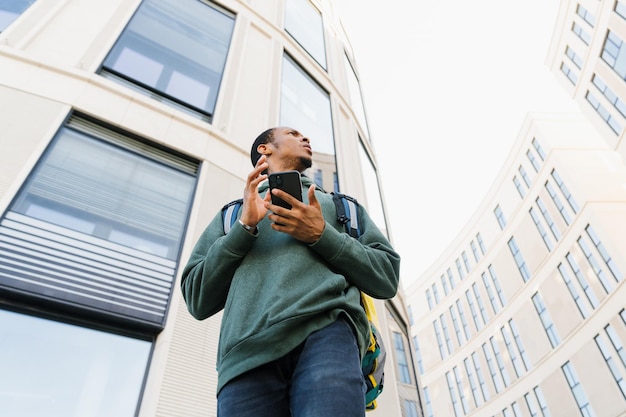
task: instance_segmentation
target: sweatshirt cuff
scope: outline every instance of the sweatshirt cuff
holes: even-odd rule
[[[338,256],[342,250],[345,242],[342,235],[348,236],[347,234],[338,231],[332,227],[326,224],[321,236],[317,241],[309,245],[314,250],[325,259],[331,260]]]
[[[224,246],[230,251],[237,254],[244,255],[249,251],[258,235],[258,226],[254,234],[249,232],[237,221],[228,233],[227,237],[224,241]]]

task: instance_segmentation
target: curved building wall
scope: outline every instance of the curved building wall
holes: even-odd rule
[[[292,125],[310,136],[318,155],[309,174],[328,191],[339,190],[352,195],[368,207],[378,225],[388,234],[374,149],[364,119],[356,63],[332,1],[202,1],[146,0],[94,2],[83,1],[26,0],[0,3],[0,275],[0,331],[13,342],[2,355],[13,373],[27,376],[38,384],[20,383],[0,375],[0,400],[11,415],[41,415],[41,410],[54,410],[62,415],[93,415],[186,416],[215,415],[216,357],[220,315],[197,322],[189,314],[179,292],[179,273],[202,230],[226,202],[240,197],[250,166],[249,151],[252,140],[266,128],[282,124]],[[421,412],[403,299],[401,294],[389,302],[376,302],[389,353],[385,389],[372,415],[397,416]],[[401,368],[410,378],[398,378],[398,351],[407,353]],[[40,358],[32,367],[24,367],[22,354]],[[24,396],[35,398],[27,403],[16,400]]]
[[[624,279],[626,253],[624,235],[626,224],[626,169],[618,153],[610,147],[586,120],[577,115],[530,114],[527,118],[511,151],[492,187],[472,218],[446,251],[406,292],[413,323],[412,329],[421,382],[424,390],[425,416],[570,416],[579,415],[618,416],[626,412],[626,390],[623,383],[626,367],[623,347],[626,342],[626,289]]]

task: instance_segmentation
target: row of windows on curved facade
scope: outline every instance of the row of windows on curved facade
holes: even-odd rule
[[[516,333],[513,318],[500,328],[500,333],[489,337],[481,346],[479,350],[473,352],[445,373],[448,390],[455,417],[460,417],[468,414],[494,397],[532,370],[532,366],[524,350],[519,337]],[[625,341],[620,336],[626,329],[626,310],[621,310],[615,319],[605,325],[602,330],[592,337],[597,349],[595,353],[606,363],[606,371],[612,379],[626,400],[626,382],[624,369],[626,368]],[[552,415],[539,385],[502,410],[503,416],[521,417],[526,415],[548,417]],[[582,416],[592,417],[596,415],[578,378],[573,364],[569,360],[561,365],[562,376],[568,385]],[[556,347],[560,342],[557,335],[553,333],[553,326],[539,294],[537,292],[532,298],[552,344]],[[429,388],[423,387],[426,417],[433,417]],[[507,358],[512,363],[515,374],[513,379],[508,372]],[[551,411],[558,416],[558,410]]]
[[[0,392],[27,393],[34,398],[56,398],[53,411],[49,401],[31,402],[28,415],[42,415],[50,412],[69,416],[81,403],[98,409],[98,415],[135,415],[154,340],[164,325],[197,180],[199,162],[87,116],[75,113],[68,116],[0,221],[0,271],[2,287],[10,290],[15,301],[49,307],[59,315],[52,321],[47,314],[26,316],[0,309],[0,323],[5,341]],[[100,66],[99,74],[210,123],[214,113],[237,16],[213,2],[192,0],[143,0]],[[316,140],[316,153],[335,155],[330,96],[285,49],[282,59],[280,124],[296,126]],[[284,29],[326,70],[322,14],[307,0],[287,0]],[[384,228],[384,218],[375,168],[362,145],[360,155],[373,219]],[[0,3],[0,32],[4,31],[37,1],[17,0]],[[344,55],[349,91],[356,119],[366,129],[365,119],[357,77],[348,55]],[[25,412],[21,396],[2,397],[3,411],[13,416]],[[107,327],[106,332],[71,325],[78,316],[96,328]],[[25,380],[21,375],[42,375],[38,381]],[[96,395],[100,400],[86,404],[80,400]],[[338,190],[337,175],[327,188]],[[64,374],[62,385],[51,379]],[[320,183],[323,177],[317,171],[312,176]],[[26,354],[32,360],[27,363],[18,359]]]
[[[436,281],[425,291],[426,299],[431,310],[443,303],[447,306],[438,317],[433,320],[432,326],[441,361],[448,359],[456,350],[461,348],[496,319],[503,324],[492,334],[485,334],[480,348],[461,360],[457,358],[445,375],[451,402],[456,417],[464,416],[488,401],[530,371],[533,367],[513,317],[500,317],[508,301],[494,267],[490,264],[461,296],[453,299],[439,298]],[[576,247],[567,252],[555,270],[580,314],[579,322],[588,318],[617,287],[624,277],[590,223],[576,240]],[[552,170],[543,190],[552,205],[548,211],[539,196],[535,201],[537,207],[530,207],[529,214],[548,251],[554,248],[553,238],[557,243],[579,211],[576,201],[556,171]],[[623,309],[615,319],[605,325],[602,331],[594,336],[598,354],[602,357],[616,385],[626,399],[626,356],[622,336],[626,330],[626,313]],[[551,416],[539,385],[531,391],[502,411],[504,416],[524,416],[523,407],[533,416]],[[560,294],[543,293],[539,290],[532,294],[531,300],[551,348],[556,349],[565,335],[560,335],[544,302],[544,297],[560,297]],[[563,376],[571,390],[582,415],[593,416],[593,411],[579,383],[573,365],[568,361],[562,365]],[[507,243],[524,285],[533,279],[513,236]],[[530,165],[537,174],[546,156],[537,139],[532,139],[532,147],[526,153]],[[523,200],[533,184],[521,164],[518,172],[523,175],[526,188],[521,190],[516,174],[512,181]],[[419,374],[425,371],[419,348],[419,339],[413,338]],[[506,229],[506,221],[498,205],[494,211],[495,218],[502,230]],[[432,416],[428,386],[424,390],[426,416]],[[559,212],[562,218],[558,223],[550,218],[549,212]],[[448,295],[448,282],[442,275],[441,279],[445,294]],[[510,375],[506,368],[514,370],[515,376]],[[450,287],[454,288],[454,281],[450,280]]]

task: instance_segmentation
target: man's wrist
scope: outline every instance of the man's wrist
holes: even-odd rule
[[[240,219],[238,219],[239,224],[249,233],[254,235],[255,234],[257,233],[257,228],[255,224],[255,226],[251,226],[246,224]]]

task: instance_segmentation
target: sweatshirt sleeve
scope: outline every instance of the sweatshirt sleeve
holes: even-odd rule
[[[358,239],[353,238],[343,231],[339,231],[327,224],[321,237],[318,241],[310,246],[331,265],[333,269],[344,275],[348,281],[370,296],[380,299],[388,299],[394,297],[399,286],[400,263],[400,256],[392,247],[388,240],[371,219],[364,208],[360,206],[360,214],[362,233]]]
[[[192,316],[199,320],[207,318],[224,308],[229,289],[235,272],[256,238],[241,227],[234,227],[224,236],[221,213],[218,213],[199,238],[186,265],[183,270],[181,282],[181,290],[188,309]]]

